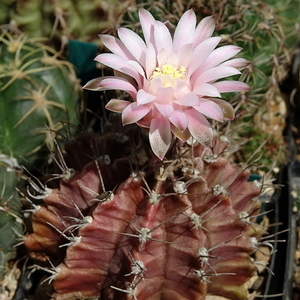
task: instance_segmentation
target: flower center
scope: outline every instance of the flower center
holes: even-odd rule
[[[153,73],[152,72],[151,80],[152,80],[156,77],[160,76],[163,84],[166,87],[172,86],[175,79],[183,79],[185,78],[186,70],[183,66],[180,66],[179,69],[174,67],[173,66],[169,64],[166,64],[161,67],[157,67]],[[171,78],[171,82],[170,80]]]

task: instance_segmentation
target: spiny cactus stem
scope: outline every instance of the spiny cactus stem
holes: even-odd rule
[[[42,284],[47,281],[49,281],[49,284],[56,278],[58,274],[61,270],[61,268],[57,267],[55,267],[51,261],[47,258],[48,263],[50,264],[51,268],[48,268],[37,265],[33,265],[32,268],[32,273],[35,272],[37,270],[42,270],[46,272],[51,274],[50,277],[48,277],[41,282],[40,284]],[[31,274],[31,273],[29,273],[29,277]]]
[[[37,205],[34,204],[20,189],[16,188],[17,192],[31,205],[31,208],[29,209],[23,210],[24,214],[26,212],[32,213],[36,213],[35,212],[40,209],[41,206]]]
[[[259,241],[258,241],[256,237],[252,237],[250,238],[250,242],[253,248],[254,249],[262,253],[262,254],[270,257],[274,252],[274,247],[272,243],[277,242],[286,242],[286,240],[282,240],[270,239],[269,238],[276,236],[284,232],[286,232],[290,230],[288,229],[281,231],[267,236],[261,237]],[[267,254],[259,249],[260,246],[266,246],[270,248],[270,254]]]
[[[206,273],[204,270],[195,270],[196,275],[198,276],[201,281],[202,279],[202,281],[207,283],[211,283],[212,282],[207,279],[209,277],[215,277],[223,275],[237,275],[234,273],[217,273],[215,270],[211,269],[215,272],[211,274],[207,274],[208,271],[210,271],[209,269]]]
[[[220,200],[207,210],[203,213],[204,214],[199,215],[195,213],[194,212],[189,215],[188,214],[184,214],[189,218],[193,225],[194,226],[190,229],[192,230],[195,229],[200,228],[208,232],[210,232],[206,228],[202,226],[206,222],[218,217],[224,213],[226,213],[226,211],[225,211],[210,218],[203,220],[203,218],[223,201],[223,196]]]
[[[135,260],[132,255],[130,251],[129,253],[128,253],[132,261],[132,266],[131,264],[132,271],[130,273],[123,275],[126,276],[135,275],[134,280],[135,282],[136,276],[141,275],[144,279],[144,275],[142,273],[147,270],[144,265],[144,263],[140,260]]]
[[[62,231],[57,228],[52,224],[49,222],[46,223],[53,228],[62,236],[66,239],[70,241],[70,242],[65,244],[59,245],[59,248],[64,247],[75,246],[80,242],[82,237],[80,236],[74,236],[72,232],[69,232],[70,235],[67,235]]]
[[[149,240],[166,243],[170,243],[172,242],[163,241],[155,239],[151,237],[151,233],[155,230],[179,215],[180,214],[181,214],[190,208],[192,207],[190,206],[177,213],[171,217],[164,221],[158,224],[158,225],[151,229],[147,228],[144,227],[139,230],[134,224],[129,221],[127,222],[139,233],[138,235],[125,233],[119,233],[121,234],[138,238],[140,243],[146,243],[148,239]]]
[[[23,234],[23,233],[18,232],[13,226],[12,229],[13,231],[17,237],[17,242],[18,243],[14,244],[14,248],[16,248],[21,245],[23,245],[26,239],[26,238]]]
[[[134,284],[130,284],[128,288],[129,289],[124,290],[126,289],[121,289],[117,287],[111,286],[110,286],[111,288],[124,293],[128,294],[132,297],[133,297],[134,300],[137,300],[137,298],[135,294],[136,292],[136,288],[137,284],[133,285]]]
[[[7,206],[8,203],[12,200],[13,196],[13,195],[14,194],[10,195],[8,199],[2,203],[0,203],[0,211],[1,211],[11,216],[18,222],[22,224],[23,222],[22,218],[21,218],[17,215],[11,211],[11,210],[15,208],[14,206]],[[3,199],[5,190],[5,184],[3,184],[2,193],[1,191],[0,200],[2,200]]]
[[[73,168],[69,168],[66,163],[63,156],[62,152],[59,145],[54,137],[52,137],[53,142],[55,145],[57,150],[58,156],[58,160],[53,154],[53,158],[59,168],[62,172],[62,174],[53,174],[53,176],[51,179],[51,180],[61,178],[64,180],[68,180],[69,179],[75,174],[75,170]],[[52,135],[51,127],[49,128],[47,128],[51,135]]]
[[[43,199],[49,196],[52,192],[52,190],[45,185],[43,185],[36,177],[37,183],[34,181],[29,177],[27,177],[27,179],[31,188],[39,194],[35,195],[34,195],[30,192],[29,187],[28,185],[27,190],[27,194],[32,198],[38,200]],[[31,202],[30,199],[29,202]],[[25,167],[24,169],[26,170]]]
[[[253,263],[256,267],[257,265],[258,272],[260,272],[260,268],[258,267],[262,267],[263,270],[267,270],[269,273],[270,274],[273,276],[275,275],[273,271],[268,267],[268,262],[266,261],[254,261],[253,259]]]
[[[60,6],[56,5],[54,8],[54,12],[55,20],[50,34],[50,38],[52,38],[54,35],[58,25],[59,25],[63,28],[61,29],[66,29],[67,27],[67,23],[64,17],[64,16],[68,14],[64,12],[64,11]]]
[[[251,219],[254,220],[258,217],[267,215],[268,213],[272,211],[273,210],[271,210],[256,214],[252,214],[256,211],[254,209],[251,213],[252,208],[249,212],[241,211],[238,215],[239,220],[240,220],[245,224],[251,226],[255,231],[255,226],[256,228],[258,224],[254,222],[251,221]]]

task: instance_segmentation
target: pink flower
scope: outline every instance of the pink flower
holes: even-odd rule
[[[171,144],[172,134],[184,142],[192,136],[203,145],[210,146],[212,141],[212,129],[206,117],[219,121],[234,119],[234,111],[231,105],[220,98],[222,92],[235,92],[248,90],[249,86],[242,82],[230,80],[217,81],[220,79],[229,76],[240,74],[240,69],[246,66],[248,62],[241,58],[230,59],[242,49],[234,45],[223,46],[215,49],[221,39],[220,37],[211,37],[215,27],[215,22],[212,16],[206,17],[196,27],[196,15],[192,10],[186,11],[180,19],[173,36],[166,25],[160,21],[156,21],[150,13],[144,9],[140,9],[139,15],[145,41],[132,31],[126,28],[119,28],[118,33],[119,39],[109,35],[101,35],[100,38],[105,46],[112,52],[98,55],[95,60],[115,70],[115,76],[96,78],[87,83],[84,88],[96,91],[110,90],[114,89],[126,91],[132,97],[132,102],[116,99],[111,99],[105,107],[112,111],[122,113],[122,121],[124,125],[134,123],[149,130],[149,138],[152,150],[162,160]]]

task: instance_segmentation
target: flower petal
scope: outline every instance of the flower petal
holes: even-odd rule
[[[231,104],[226,101],[219,99],[209,99],[214,102],[221,107],[222,110],[224,115],[224,119],[229,120],[233,120],[235,116],[235,113],[233,108]]]
[[[211,53],[221,40],[221,38],[219,37],[213,37],[204,41],[195,48],[190,59],[190,62],[188,67],[188,71],[189,75],[192,75],[196,69],[200,66]]]
[[[111,99],[107,104],[105,107],[107,109],[114,112],[121,113],[122,113],[125,108],[129,105],[132,104],[128,101],[116,99]]]
[[[228,66],[239,69],[240,70],[241,70],[250,64],[251,64],[251,62],[245,59],[241,58],[234,58],[236,59],[232,59],[225,62],[220,65],[221,66]]]
[[[95,59],[95,60],[105,65],[123,73],[128,75],[132,77],[137,81],[138,85],[142,85],[142,77],[141,75],[132,65],[128,64],[128,60],[111,53],[106,53],[98,55]]]
[[[178,138],[183,142],[186,142],[191,136],[191,135],[188,129],[184,130],[183,132],[176,127],[172,124],[171,125],[171,129],[174,135]]]
[[[178,60],[178,67],[182,66],[186,68],[187,68],[191,60],[192,54],[193,53],[192,44],[190,43],[191,44],[187,44],[180,48],[180,49],[177,54]]]
[[[154,104],[157,109],[161,114],[163,117],[168,118],[173,114],[174,110],[174,109],[171,105],[167,105],[155,103]]]
[[[141,77],[145,77],[145,73],[143,68],[138,62],[131,60],[129,60],[127,61],[128,65],[132,66],[136,71],[138,71],[139,74],[143,76]]]
[[[162,49],[165,49],[167,53],[167,55],[170,55],[172,52],[173,51],[172,38],[169,30],[164,23],[157,21],[156,21],[154,25],[154,37],[155,45],[154,45],[157,52],[158,52]]]
[[[212,145],[213,133],[209,123],[205,117],[194,109],[189,109],[184,111],[188,119],[189,125],[188,123],[188,128],[191,134],[198,142],[207,147],[209,147]]]
[[[145,44],[141,37],[131,30],[127,28],[119,28],[118,30],[118,34],[120,39],[135,59],[137,61],[144,66],[145,64],[146,45]]]
[[[189,82],[181,80],[177,82],[174,91],[174,95],[176,99],[180,99],[181,98],[185,95],[191,91]]]
[[[146,64],[145,68],[146,76],[148,80],[150,79],[152,74],[157,66],[157,58],[155,50],[152,44],[150,44],[147,48],[146,56],[146,60],[145,64]]]
[[[155,99],[156,101],[156,96],[153,95],[148,93],[142,89],[140,89],[137,94],[137,101],[138,105],[141,105],[153,102]]]
[[[197,86],[193,89],[193,92],[200,96],[218,97],[222,97],[221,96],[220,92],[214,85],[205,83]]]
[[[218,121],[223,122],[224,118],[223,112],[220,106],[214,102],[208,99],[202,98],[201,100],[200,98],[200,103],[198,106],[194,106],[193,108],[202,114],[210,118]]]
[[[157,60],[158,66],[161,66],[167,63],[168,56],[169,56],[166,50],[167,49],[162,48],[157,54]]]
[[[149,139],[151,147],[155,155],[162,160],[164,157],[171,143],[171,133],[170,122],[164,118],[154,118],[151,122],[149,133]]]
[[[188,125],[188,121],[186,116],[184,112],[180,110],[174,110],[173,114],[169,117],[170,122],[177,128],[182,132],[186,129]]]
[[[93,79],[88,82],[83,88],[89,90],[95,91],[114,90],[122,90],[127,92],[135,99],[137,92],[136,88],[129,82],[125,79],[121,77],[112,76],[108,76],[106,77],[102,77]]]
[[[198,85],[205,83],[214,82],[214,81],[219,79],[222,78],[239,74],[241,74],[241,72],[234,68],[226,66],[219,66],[212,68],[202,73],[197,76],[197,71],[192,75],[198,77],[194,83],[194,88]]]
[[[244,83],[244,82],[229,80],[225,80],[217,82],[216,82],[212,84],[215,88],[217,88],[220,93],[231,92],[236,92],[247,91],[251,89],[248,84]]]
[[[150,108],[144,105],[139,105],[135,102],[129,105],[123,110],[122,117],[122,121],[123,125],[125,125],[138,122],[141,119],[150,111]]]
[[[180,48],[187,44],[192,42],[194,37],[196,22],[196,16],[193,10],[190,9],[183,14],[179,21],[177,26],[175,30],[173,41],[173,50],[176,54],[180,49]]]
[[[156,91],[154,91],[154,95],[155,94],[157,98],[155,102],[159,104],[166,104],[166,105],[170,104],[175,100],[174,95],[174,89],[171,87],[158,87]]]
[[[102,42],[106,47],[108,49],[115,54],[121,57],[126,58],[131,60],[135,58],[132,55],[122,42],[118,39],[112,36],[105,34],[101,34],[103,35],[99,35],[100,39]]]
[[[155,20],[150,12],[145,9],[141,8],[140,10],[139,8],[139,17],[143,33],[145,41],[148,46],[154,42],[153,31],[154,33],[154,28],[153,24],[155,23]]]
[[[197,25],[194,36],[193,43],[194,48],[196,47],[205,40],[209,38],[210,38],[214,31],[215,27],[215,20],[214,16],[208,16],[201,20],[201,22]]]
[[[192,106],[199,105],[199,99],[197,94],[192,92],[185,95],[181,98],[175,101],[173,101],[177,104],[187,106]]]
[[[218,48],[213,51],[207,58],[203,63],[201,66],[201,72],[203,72],[218,65],[223,62],[234,56],[242,50],[242,48],[237,46],[231,45],[227,45]]]

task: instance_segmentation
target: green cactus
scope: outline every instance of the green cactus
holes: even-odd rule
[[[6,13],[0,13],[0,24],[6,24],[12,21],[23,31],[28,33],[32,37],[41,37],[41,36],[54,38],[62,41],[66,38],[70,39],[74,39],[87,42],[93,42],[100,45],[98,37],[99,31],[105,32],[115,30],[127,9],[135,4],[135,0],[129,0],[117,1],[113,0],[105,1],[99,1],[95,0],[91,1],[73,1],[69,0],[65,1],[49,0],[45,1],[41,0],[31,0],[29,1],[19,0],[12,1],[8,1],[2,5],[3,9]]]
[[[66,122],[77,124],[77,115],[76,110],[81,94],[80,86],[75,74],[73,66],[69,63],[59,59],[59,55],[37,39],[31,39],[23,34],[16,36],[11,35],[4,31],[0,36],[0,50],[1,54],[0,61],[0,138],[0,151],[7,156],[14,156],[20,164],[30,165],[43,153],[38,151],[46,145],[53,150],[54,145],[51,135],[63,128]]]
[[[0,155],[0,204],[0,281],[5,274],[7,262],[15,257],[16,253],[16,244],[18,243],[18,239],[22,236],[24,228],[23,224],[22,205],[18,194],[15,188],[19,180],[19,178],[14,168],[17,167],[16,161],[3,155]]]

